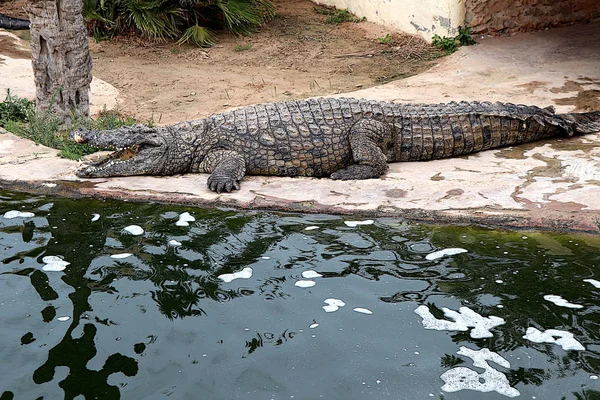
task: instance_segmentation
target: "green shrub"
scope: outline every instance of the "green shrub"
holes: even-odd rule
[[[35,103],[27,99],[12,95],[8,89],[5,100],[0,103],[0,127],[4,127],[9,121],[22,122],[26,121],[28,111],[35,107]]]
[[[476,41],[472,37],[470,33],[471,27],[459,27],[457,36],[451,37],[441,37],[438,35],[434,35],[432,38],[432,44],[439,49],[445,51],[447,55],[454,52],[461,46],[466,46],[476,44]]]
[[[8,91],[6,99],[0,103],[0,116],[7,118],[0,120],[0,126],[16,135],[33,141],[44,146],[60,150],[59,156],[66,158],[77,160],[86,155],[98,151],[98,149],[85,144],[79,144],[68,140],[69,130],[63,130],[60,126],[60,118],[53,112],[51,106],[49,111],[44,112],[36,110],[34,102],[12,95]],[[106,130],[115,129],[122,126],[132,125],[138,122],[134,117],[124,115],[116,109],[104,109],[96,119],[79,118],[76,114],[72,116],[72,130],[77,129]],[[153,126],[154,120],[144,122],[149,126]],[[10,111],[5,114],[5,110]]]
[[[234,33],[245,35],[252,32],[255,28],[275,15],[275,10],[271,0],[84,0],[84,16],[89,32],[97,40],[103,40],[120,34],[133,32],[152,39],[178,39],[178,43],[188,43],[200,46],[209,46],[214,44],[214,29],[226,29]]]
[[[388,33],[387,33],[385,37],[378,37],[377,40],[380,44],[393,44],[394,42],[394,40],[392,36]]]

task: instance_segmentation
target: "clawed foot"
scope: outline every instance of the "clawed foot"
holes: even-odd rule
[[[331,174],[330,178],[334,180],[359,180],[366,179],[377,178],[381,175],[376,168],[367,165],[353,164],[345,168],[337,171]]]
[[[224,191],[226,192],[230,192],[235,189],[235,190],[239,190],[240,186],[239,182],[232,178],[228,177],[219,176],[215,177],[216,176],[210,175],[207,181],[207,185],[209,189],[215,192],[220,193]]]

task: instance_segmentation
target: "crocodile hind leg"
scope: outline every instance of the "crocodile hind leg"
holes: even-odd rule
[[[211,173],[207,181],[207,185],[210,190],[220,193],[223,191],[230,192],[234,189],[240,190],[240,181],[245,176],[246,168],[246,164],[244,159],[238,152],[229,150],[216,150],[207,154],[199,167],[199,171]]]
[[[390,126],[386,123],[374,120],[361,120],[352,127],[349,134],[349,141],[354,163],[331,174],[330,178],[336,180],[354,180],[376,178],[380,176],[386,172],[388,167],[386,157],[382,150],[386,148],[392,142],[392,132]]]

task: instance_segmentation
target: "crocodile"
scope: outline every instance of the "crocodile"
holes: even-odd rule
[[[152,127],[137,125],[102,131],[77,130],[70,133],[70,140],[102,148],[116,149],[113,153],[81,167],[76,171],[77,176],[87,178],[138,175],[169,175],[187,173],[210,173],[207,182],[209,189],[218,193],[239,189],[242,178],[246,175],[329,177],[335,180],[366,179],[379,177],[387,171],[387,162],[421,161],[460,156],[495,148],[515,145],[556,136],[569,136],[600,131],[600,112],[556,114],[552,107],[543,108],[499,102],[453,102],[442,104],[403,104],[348,98],[321,98],[306,100],[259,104],[216,114],[209,117],[168,126]]]

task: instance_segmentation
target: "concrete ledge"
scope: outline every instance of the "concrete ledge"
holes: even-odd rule
[[[600,134],[548,143],[541,142],[518,147],[484,152],[465,157],[426,162],[399,163],[391,164],[389,172],[380,179],[343,182],[311,178],[246,177],[240,191],[230,194],[215,194],[206,188],[206,174],[191,174],[169,177],[121,177],[106,179],[79,179],[73,173],[79,163],[57,158],[55,151],[6,133],[0,137],[0,188],[55,195],[98,197],[197,205],[323,213],[356,214],[366,216],[385,216],[440,223],[472,223],[507,227],[600,233],[600,172],[598,166],[600,147],[594,145],[600,138]]]
[[[387,216],[439,223],[472,223],[504,227],[600,233],[600,133],[484,152],[465,157],[426,162],[391,164],[389,172],[380,179],[348,182],[303,178],[247,177],[238,193],[217,195],[206,188],[207,175],[189,175],[169,177],[135,177],[81,180],[72,173],[79,163],[57,158],[56,152],[6,133],[0,135],[0,188],[56,195],[104,197],[143,201],[155,201],[198,205],[324,213],[355,214],[365,216]],[[491,39],[445,59],[431,71],[408,79],[346,95],[376,99],[433,103],[454,100],[496,100],[545,106],[553,104],[561,111],[600,109],[600,23],[506,38]]]

